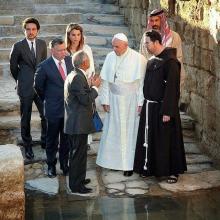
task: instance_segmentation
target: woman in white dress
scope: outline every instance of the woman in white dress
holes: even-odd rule
[[[68,25],[67,25],[65,37],[65,41],[67,46],[67,50],[68,52],[71,56],[75,53],[80,50],[82,50],[88,54],[90,61],[89,76],[91,76],[91,74],[95,72],[94,62],[93,55],[91,48],[91,47],[86,44],[85,43],[85,37],[83,33],[83,29],[79,24],[71,23]]]
[[[71,56],[75,54],[77,52],[81,50],[82,50],[87,53],[88,56],[90,60],[90,68],[86,71],[88,71],[88,78],[95,73],[95,71],[93,55],[91,47],[86,44],[85,43],[85,37],[83,33],[83,29],[79,24],[73,23],[71,23],[67,25],[65,36],[65,41],[67,46],[67,50],[70,55]],[[88,146],[92,141],[92,135],[88,135]]]

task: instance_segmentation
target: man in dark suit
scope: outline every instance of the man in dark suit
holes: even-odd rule
[[[10,67],[11,73],[17,84],[17,93],[19,97],[20,101],[21,128],[21,135],[25,149],[25,154],[28,159],[32,159],[34,156],[32,149],[32,138],[30,132],[30,124],[31,118],[32,106],[33,100],[40,114],[41,120],[41,127],[42,125],[41,134],[41,144],[42,148],[45,148],[46,138],[46,121],[43,115],[43,103],[37,95],[33,88],[34,76],[37,65],[41,62],[47,58],[47,49],[46,42],[42,40],[37,38],[40,28],[38,20],[34,18],[30,17],[25,19],[22,24],[24,31],[25,37],[26,38],[18,42],[13,45],[10,55]]]
[[[69,135],[70,143],[70,161],[69,182],[69,186],[72,192],[77,193],[88,193],[92,191],[90,188],[85,187],[85,184],[89,183],[91,179],[85,179],[86,175],[87,153],[87,139],[89,134],[95,131],[92,119],[93,110],[92,105],[98,95],[97,89],[100,84],[100,77],[95,77],[91,78],[91,83],[92,84],[88,83],[86,69],[87,71],[90,65],[88,56],[85,52],[80,51],[73,56],[73,63],[75,67],[75,71],[71,72],[68,76],[65,82],[64,96],[65,102],[65,115],[64,132]]]
[[[52,178],[56,176],[56,156],[58,149],[58,142],[59,144],[59,155],[60,167],[63,171],[64,176],[68,173],[68,158],[69,150],[68,141],[66,136],[63,132],[64,120],[64,82],[66,77],[73,69],[72,61],[70,56],[66,56],[66,46],[63,39],[56,38],[50,42],[51,52],[52,56],[40,64],[37,69],[35,77],[35,82],[34,87],[38,94],[44,102],[45,112],[45,116],[47,120],[46,152],[47,157],[48,171],[48,176]]]

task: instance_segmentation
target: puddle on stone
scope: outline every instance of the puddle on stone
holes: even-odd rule
[[[49,196],[45,194],[37,193],[27,190],[26,193],[26,220],[83,220],[87,219],[96,220],[138,220],[171,220],[175,219],[182,220],[220,220],[220,211],[219,207],[220,203],[220,189],[216,189],[214,190],[201,191],[194,193],[181,194],[170,197],[156,197],[148,196],[140,198],[118,198],[102,197],[95,199],[87,199],[78,196],[69,195],[62,193],[55,196]]]

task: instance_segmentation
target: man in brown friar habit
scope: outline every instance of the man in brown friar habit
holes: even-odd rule
[[[167,183],[176,183],[178,179],[178,175],[183,173],[187,170],[181,124],[178,103],[180,92],[180,64],[176,57],[176,48],[165,48],[162,44],[162,38],[158,31],[153,30],[146,32],[145,42],[146,48],[153,56],[148,62],[145,77],[143,90],[145,101],[141,112],[134,163],[134,171],[138,173],[143,177],[152,176],[160,177],[164,176],[168,176]]]

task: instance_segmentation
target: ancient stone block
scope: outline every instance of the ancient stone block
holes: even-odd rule
[[[214,50],[214,48],[216,44],[215,39],[214,40],[213,36],[209,35],[208,40],[208,45],[209,43],[208,49],[210,50]]]
[[[193,63],[196,67],[200,67],[201,65],[201,47],[195,46],[194,49],[194,56]]]
[[[119,5],[122,7],[127,7],[129,2],[128,0],[119,0]]]
[[[199,71],[195,68],[187,65],[186,67],[185,65],[186,77],[184,83],[184,87],[187,88],[191,88],[189,89],[190,91],[191,92],[195,92],[196,94],[197,81],[196,77],[197,75],[197,71]]]
[[[192,43],[194,40],[194,30],[192,26],[188,24],[185,26],[185,29],[183,35],[183,39],[181,40],[184,40],[184,43]]]
[[[134,1],[129,1],[129,6],[133,8],[137,7],[136,6],[136,1],[139,1],[137,0],[132,0]]]
[[[147,21],[146,11],[143,11],[142,16],[141,22],[142,26],[146,27]]]
[[[203,127],[207,134],[209,134],[209,136],[215,137],[216,133],[216,112],[215,108],[212,108],[214,107],[210,105],[208,101],[207,100],[204,104],[203,102],[203,109],[202,107],[203,115]]]
[[[204,118],[203,113],[203,111],[201,111],[203,109],[203,105],[205,102],[205,100],[200,96],[195,93],[192,92],[190,96],[191,100],[189,107],[189,111],[192,116],[196,121],[202,125],[203,123]],[[199,110],[200,108],[200,111],[197,111]]]
[[[136,8],[135,10],[134,8],[134,15],[135,15],[133,19],[133,23],[136,24],[141,24],[142,20],[142,15],[141,10]]]
[[[0,214],[0,218],[5,220],[10,219],[24,219],[24,206],[25,202],[24,187],[24,169],[23,158],[21,153],[20,148],[14,145],[0,145],[0,177],[1,175],[0,182],[0,204],[1,210]]]
[[[14,25],[14,16],[1,16],[0,21],[0,25]]]
[[[142,0],[136,0],[135,3],[135,7],[140,9],[142,4]]]
[[[193,66],[194,62],[193,64],[194,52],[194,44],[190,44],[184,43],[183,45],[182,43],[182,47],[183,53],[184,63],[188,63],[186,64]]]
[[[219,82],[214,75],[210,74],[206,74],[206,76],[204,78],[204,97],[206,97],[207,101],[211,106],[216,106],[217,108],[217,102],[216,104],[217,96],[219,96],[219,95],[216,90],[217,89],[217,85]]]
[[[213,60],[213,52],[209,50],[203,49],[201,49],[201,68],[203,68],[205,70],[209,71],[211,70],[211,66],[213,63],[212,58]]]
[[[144,0],[142,0],[142,8],[144,9],[148,9],[149,3],[148,1]]]
[[[199,70],[197,71],[196,80],[197,82],[196,93],[204,97],[206,93],[206,90],[209,89],[207,85],[210,75],[209,72],[201,70]]]

